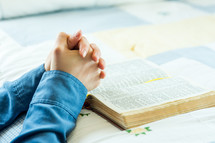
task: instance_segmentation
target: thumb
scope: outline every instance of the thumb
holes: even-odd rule
[[[56,42],[56,46],[64,48],[67,47],[67,40],[69,36],[69,35],[63,32],[60,32],[57,37]]]
[[[69,35],[68,42],[68,47],[70,50],[74,49],[80,40],[82,36],[82,31],[80,30],[78,31],[74,34],[70,36]]]

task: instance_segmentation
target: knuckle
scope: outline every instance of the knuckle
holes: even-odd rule
[[[81,40],[79,40],[83,42],[87,41],[86,37],[82,36]]]
[[[83,43],[81,46],[81,49],[85,49],[85,50],[89,47],[87,45]]]
[[[54,54],[57,55],[58,55],[62,52],[61,47],[57,46],[59,47],[56,47],[54,50]]]
[[[100,58],[101,63],[104,64],[105,64],[105,60],[102,58]]]
[[[83,41],[84,40],[87,40],[85,36],[82,36]]]
[[[89,44],[93,47],[97,47],[95,43],[93,43]]]
[[[65,36],[67,34],[64,32],[59,32],[58,36]]]
[[[59,33],[58,34],[58,38],[61,39],[62,37],[62,39],[67,37],[67,34],[65,32],[61,32]]]

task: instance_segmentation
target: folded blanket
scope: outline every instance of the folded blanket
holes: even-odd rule
[[[153,1],[151,0],[14,0],[0,0],[0,19],[4,19],[16,17],[29,15],[41,13],[56,11],[67,9],[78,8],[94,7],[99,6],[105,6],[116,5],[130,2],[149,1]],[[152,0],[155,1],[159,1],[157,0]]]

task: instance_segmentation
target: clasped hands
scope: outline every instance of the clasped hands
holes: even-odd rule
[[[61,32],[58,36],[56,40],[54,48],[50,53],[46,60],[45,65],[45,70],[48,71],[53,70],[57,70],[65,72],[71,74],[81,81],[83,84],[87,89],[89,91],[95,88],[99,85],[100,81],[100,79],[104,79],[105,78],[105,74],[104,70],[105,66],[105,62],[101,57],[101,53],[99,49],[96,44],[90,44],[87,39],[83,36],[82,35],[81,31],[79,30],[78,32],[72,35],[69,35],[65,33]]]

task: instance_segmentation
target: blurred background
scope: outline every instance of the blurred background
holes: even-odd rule
[[[39,0],[0,0],[0,28],[2,29],[23,46],[26,46],[39,43],[47,40],[54,39],[57,33],[61,31],[72,33],[79,29],[82,29],[84,33],[92,33],[100,31],[129,27],[148,25],[160,24],[184,20],[184,19],[193,18],[213,14],[215,11],[215,2],[212,0],[77,0],[45,0],[47,1]]]

